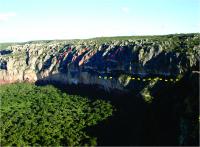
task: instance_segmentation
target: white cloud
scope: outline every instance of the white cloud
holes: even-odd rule
[[[5,21],[9,19],[11,17],[17,16],[15,15],[17,14],[13,12],[10,12],[6,13],[0,13],[0,21]]]
[[[127,7],[123,7],[121,8],[122,12],[127,13],[129,12],[129,8]]]

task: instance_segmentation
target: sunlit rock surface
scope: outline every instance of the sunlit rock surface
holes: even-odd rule
[[[184,74],[198,64],[198,58],[200,54],[200,34],[184,34],[182,35],[153,36],[139,37],[125,37],[103,38],[99,38],[84,40],[49,41],[39,41],[15,44],[11,44],[6,47],[1,49],[0,64],[1,69],[0,72],[0,84],[26,81],[33,82],[40,80],[58,81],[64,84],[88,84],[92,85],[94,84],[102,86],[106,89],[114,88],[119,89],[125,89],[134,79],[130,80],[126,78],[126,82],[122,82],[121,75],[128,75],[127,77],[131,78],[132,77],[150,78],[162,77],[163,81],[170,78],[174,80],[179,76]]]

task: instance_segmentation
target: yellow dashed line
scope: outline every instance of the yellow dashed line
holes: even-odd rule
[[[152,78],[144,78],[142,79],[138,77],[139,78],[133,77],[129,77],[128,79],[132,80],[136,80],[141,81],[141,80],[145,82],[145,81],[149,81],[154,80],[155,81],[159,80],[162,81],[162,80],[166,82],[169,82],[167,81],[172,82],[179,81],[179,79],[178,78],[174,79],[172,78],[168,79],[158,78],[160,77]],[[102,76],[98,76],[99,79],[105,79],[105,80],[109,79],[113,79],[113,78],[111,75],[110,77],[104,76],[106,77]]]

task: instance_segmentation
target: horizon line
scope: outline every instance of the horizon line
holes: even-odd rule
[[[146,34],[130,35],[125,35],[119,36],[121,35],[117,36],[119,35],[115,36],[98,36],[90,37],[86,38],[88,37],[78,38],[68,38],[52,39],[37,39],[22,41],[0,41],[0,44],[6,43],[4,44],[13,43],[23,43],[30,42],[45,41],[61,41],[76,40],[88,40],[92,39],[105,38],[126,37],[141,37],[156,36],[162,36],[175,35],[179,35],[184,34],[182,35],[191,34],[200,34],[200,32],[192,32],[190,33],[171,33],[167,34],[169,33],[163,34]]]

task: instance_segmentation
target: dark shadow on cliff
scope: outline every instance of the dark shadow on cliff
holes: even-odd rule
[[[4,55],[11,54],[13,52],[10,50],[0,50],[0,55]]]
[[[97,85],[63,85],[59,83],[51,81],[52,82],[37,81],[36,84],[41,85],[51,84],[65,92],[69,94],[74,94],[83,96],[87,97],[91,99],[103,99],[110,102],[116,109],[113,116],[95,126],[88,128],[87,131],[91,136],[97,137],[97,141],[98,145],[128,146],[141,145],[179,145],[180,143],[179,138],[181,133],[180,126],[180,120],[181,116],[186,115],[184,105],[185,97],[190,96],[195,100],[191,103],[197,103],[193,108],[198,108],[198,96],[196,100],[196,91],[187,78],[173,85],[158,85],[155,90],[154,95],[155,99],[151,104],[145,103],[141,97],[137,96],[132,92],[124,92],[117,90],[113,90],[109,92],[105,91]],[[185,142],[181,145],[197,145],[198,143],[197,138],[193,138],[188,136],[184,136],[186,137]],[[191,90],[193,90],[194,95],[190,95]],[[197,117],[195,113],[193,117]],[[190,121],[194,119],[191,117]],[[194,112],[195,110],[191,111]]]
[[[150,141],[149,144],[154,145],[199,145],[199,123],[198,119],[199,113],[199,101],[198,97],[199,89],[199,74],[193,74],[189,71],[180,81],[175,84],[170,86],[166,86],[160,89],[158,87],[154,87],[156,92],[155,91],[153,95],[155,99],[152,104],[150,109],[149,109],[146,122],[147,121],[151,122],[154,125],[145,125],[147,135],[151,138],[147,139],[145,141]]]

